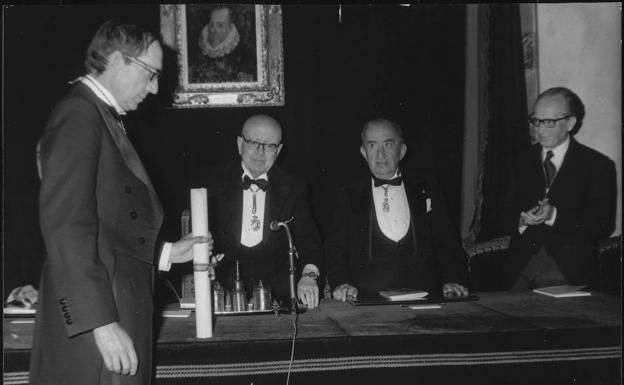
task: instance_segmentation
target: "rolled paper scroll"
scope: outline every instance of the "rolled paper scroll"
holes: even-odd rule
[[[196,334],[198,338],[210,338],[213,336],[212,325],[212,315],[211,292],[209,273],[207,268],[209,263],[209,256],[208,245],[205,243],[198,243],[193,246],[194,279],[195,291]],[[191,219],[193,236],[208,236],[207,190],[203,188],[191,189]]]

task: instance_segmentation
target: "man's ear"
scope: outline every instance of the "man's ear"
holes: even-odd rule
[[[108,64],[107,65],[111,68],[119,66],[123,64],[125,64],[125,58],[124,58],[122,53],[118,50],[116,50],[108,55],[107,60]]]
[[[407,147],[405,143],[401,143],[400,154],[399,160],[402,160],[406,154],[407,150]]]
[[[360,147],[360,152],[364,158],[366,161],[367,159],[366,152],[363,146]]]
[[[576,116],[571,116],[573,117],[568,118],[566,123],[567,125],[567,131],[570,132],[575,126],[577,122],[577,120]]]
[[[280,143],[277,148],[275,158],[276,160],[280,152],[283,147],[283,143]]]

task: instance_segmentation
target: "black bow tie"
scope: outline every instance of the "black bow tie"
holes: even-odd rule
[[[243,178],[242,187],[243,190],[249,189],[252,184],[259,186],[257,187],[263,191],[266,191],[268,186],[268,181],[265,179],[253,179],[249,178],[246,174]]]
[[[387,185],[400,186],[402,182],[402,177],[400,176],[397,177],[389,180],[381,179],[374,176],[373,177],[374,183],[374,187],[378,187],[383,185]]]

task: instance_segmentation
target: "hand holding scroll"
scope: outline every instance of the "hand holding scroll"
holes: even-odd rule
[[[182,263],[190,261],[193,259],[192,249],[195,244],[203,243],[207,243],[208,249],[208,253],[211,254],[214,241],[209,231],[207,236],[193,236],[190,234],[173,243],[170,255],[170,262],[175,263]]]

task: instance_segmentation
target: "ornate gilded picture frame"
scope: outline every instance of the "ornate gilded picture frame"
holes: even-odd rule
[[[275,5],[233,4],[221,5],[199,4],[198,5],[160,5],[161,31],[164,44],[175,51],[177,59],[178,81],[173,97],[173,108],[241,107],[250,106],[279,106],[285,103],[284,89],[281,6]]]

